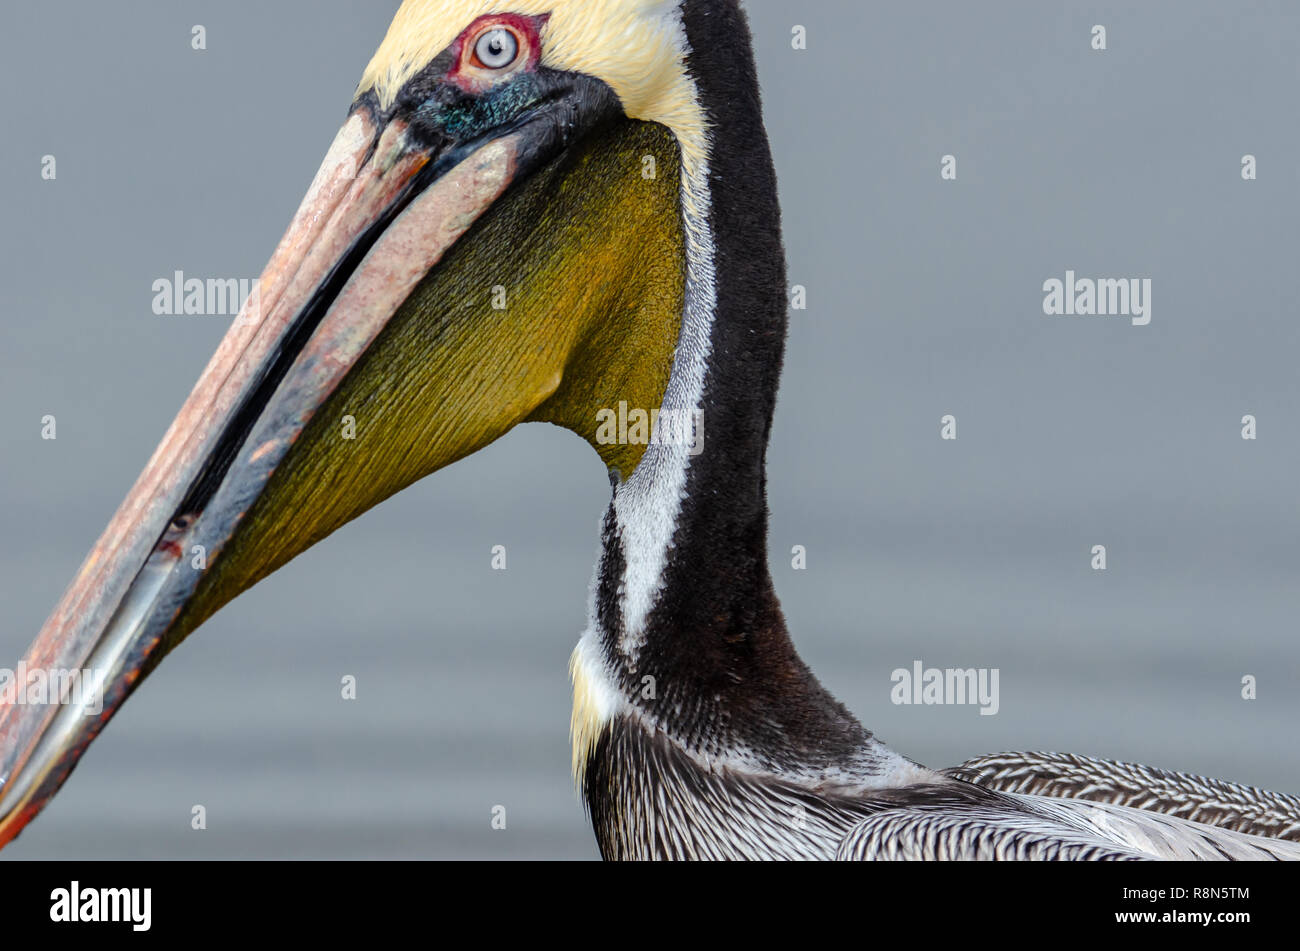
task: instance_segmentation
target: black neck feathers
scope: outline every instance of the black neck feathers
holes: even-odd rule
[[[690,461],[685,494],[657,600],[649,616],[643,644],[633,658],[619,655],[618,587],[624,571],[620,537],[613,514],[607,519],[597,607],[609,657],[616,657],[625,694],[686,746],[711,754],[742,750],[760,767],[775,770],[839,767],[863,749],[871,736],[820,685],[794,651],[767,567],[765,457],[782,363],[787,321],[787,289],[775,171],[762,118],[758,82],[747,22],[735,0],[686,0],[681,9],[690,49],[688,64],[711,125],[710,192],[717,304],[702,402],[704,431],[703,452]]]

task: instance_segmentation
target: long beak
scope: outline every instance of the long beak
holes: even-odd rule
[[[356,488],[346,502],[327,512],[289,504],[314,466],[362,485],[375,444],[339,435],[334,420],[312,422],[433,268],[536,157],[544,127],[519,124],[501,135],[457,145],[421,143],[399,119],[382,126],[373,106],[360,101],[339,133],[291,226],[275,252],[248,304],[232,327],[148,464],[19,667],[26,675],[0,684],[0,847],[12,839],[43,807],[127,696],[170,649],[223,603],[400,485]],[[543,365],[515,402],[496,400],[502,411],[467,435],[445,418],[415,436],[432,441],[401,479],[408,482],[489,442],[526,416],[556,387],[557,368]],[[299,474],[274,506],[261,505],[277,472],[303,459]],[[448,387],[460,369],[452,356],[440,364]],[[38,683],[48,695],[32,695]]]

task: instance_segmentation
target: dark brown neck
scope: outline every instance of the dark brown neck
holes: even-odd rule
[[[745,19],[735,2],[686,0],[683,15],[691,53],[688,62],[713,130],[709,182],[716,305],[710,331],[711,353],[703,391],[703,450],[689,461],[682,504],[654,603],[642,631],[628,639],[623,613],[629,531],[612,508],[606,522],[596,595],[597,623],[625,695],[684,744],[704,751],[743,750],[774,769],[833,768],[860,756],[871,735],[823,689],[794,651],[768,570],[765,457],[782,363],[787,320],[787,292],[775,173],[762,118],[756,72]]]

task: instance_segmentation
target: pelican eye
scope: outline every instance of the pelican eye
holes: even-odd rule
[[[481,65],[487,68],[497,70],[507,67],[516,61],[519,51],[519,41],[513,32],[505,28],[497,27],[487,31],[478,38],[475,45],[475,55]]]

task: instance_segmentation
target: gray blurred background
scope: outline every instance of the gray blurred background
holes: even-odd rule
[[[965,3],[749,2],[782,196],[792,281],[808,288],[808,310],[795,313],[769,463],[774,575],[800,652],[833,691],[891,746],[934,767],[1002,749],[1054,749],[1128,759],[1299,792],[1300,645],[1295,637],[1300,541],[1296,290],[1299,12],[1293,3]],[[95,743],[66,787],[4,857],[594,857],[594,842],[569,775],[567,656],[585,621],[585,596],[608,490],[603,466],[576,436],[533,425],[379,507],[226,608],[169,659]],[[230,321],[153,315],[151,282],[178,269],[200,277],[256,277],[290,219],[397,4],[354,0],[136,0],[120,3],[9,4],[0,49],[7,99],[0,148],[0,666],[14,666],[138,473]],[[1044,317],[1041,284],[1070,268],[1085,276],[1152,278],[1153,322]],[[1002,708],[893,706],[889,672],[920,658],[928,666],[999,667]],[[940,181],[940,156],[957,156],[959,180]],[[959,440],[939,440],[939,418],[957,416]],[[495,544],[509,547],[509,571],[489,571]],[[1107,545],[1109,570],[1090,570],[1092,545]],[[358,701],[338,699],[343,675],[358,677]],[[1108,51],[1089,49],[1094,23],[1108,27]],[[1258,156],[1259,180],[1241,181],[1244,153]],[[1258,441],[1239,438],[1245,413],[1259,418]],[[58,441],[40,440],[43,415],[57,415]],[[808,571],[789,569],[794,544],[807,546]],[[207,807],[208,830],[190,831],[193,804]],[[57,182],[39,178],[44,154],[57,156]],[[1240,699],[1245,674],[1259,677],[1258,700]],[[207,51],[190,49],[192,25],[207,27]],[[808,50],[791,49],[792,25],[807,27]],[[490,828],[496,804],[508,808],[508,830]]]

